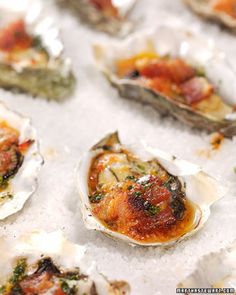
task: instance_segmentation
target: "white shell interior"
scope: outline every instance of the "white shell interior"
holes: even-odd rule
[[[28,264],[34,265],[37,261],[43,257],[50,257],[56,265],[66,271],[69,271],[79,267],[82,273],[88,274],[95,283],[99,295],[115,295],[109,290],[110,285],[107,279],[96,271],[95,263],[89,264],[86,257],[85,251],[85,247],[70,242],[66,240],[61,231],[57,231],[49,233],[42,231],[36,231],[22,236],[17,240],[13,240],[2,237],[0,240],[0,285],[5,284],[7,280],[12,273],[17,259],[22,257],[27,258]],[[128,292],[123,294],[128,295]]]
[[[203,288],[208,288],[212,287],[219,288],[234,288],[236,291],[236,241],[229,248],[223,249],[217,253],[212,253],[201,258],[197,265],[196,270],[188,277],[179,284],[180,287],[187,288],[196,288],[200,286]]]
[[[121,16],[125,16],[130,10],[137,0],[112,0],[112,4],[118,9]]]
[[[30,139],[35,141],[33,143],[25,154],[23,163],[17,173],[10,182],[10,190],[13,194],[13,198],[8,200],[0,205],[0,220],[1,220],[21,210],[28,198],[33,194],[36,189],[37,185],[37,179],[39,171],[42,165],[43,161],[42,157],[39,152],[39,147],[36,135],[36,131],[32,126],[29,118],[24,117],[7,109],[3,104],[0,104],[0,120],[6,121],[9,125],[19,131],[20,135],[20,144]],[[1,194],[6,194],[4,190]]]
[[[203,172],[201,168],[198,166],[186,161],[178,159],[169,154],[154,148],[149,147],[136,144],[136,145],[127,146],[126,148],[143,160],[157,159],[166,170],[173,175],[178,177],[186,186],[186,197],[191,201],[195,203],[200,209],[196,208],[195,218],[194,222],[195,228],[191,231],[176,240],[172,240],[165,243],[141,243],[119,233],[110,230],[102,225],[97,218],[92,215],[89,199],[88,181],[88,177],[90,166],[94,157],[102,152],[101,148],[93,151],[90,151],[82,158],[78,168],[77,179],[77,185],[80,198],[80,205],[84,222],[87,228],[101,231],[109,235],[122,240],[131,244],[134,244],[146,246],[169,246],[184,238],[193,234],[201,228],[210,216],[210,206],[219,199],[227,192],[226,188],[218,184],[216,180]]]
[[[122,42],[118,41],[114,41],[109,43],[95,45],[95,53],[100,69],[106,73],[117,83],[122,83],[122,80],[119,80],[115,74],[115,62],[118,60],[126,59],[143,52],[153,50],[160,55],[170,55],[174,57],[180,57],[192,64],[196,66],[203,67],[207,76],[217,88],[225,101],[231,104],[236,104],[236,84],[231,82],[235,79],[236,75],[230,64],[224,54],[217,49],[217,47],[212,39],[206,39],[200,35],[194,34],[182,28],[167,26],[160,26],[153,30],[144,31],[134,34]],[[135,84],[135,81],[130,82]]]

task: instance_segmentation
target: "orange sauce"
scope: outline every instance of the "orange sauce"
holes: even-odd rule
[[[215,2],[213,6],[214,10],[221,12],[223,12],[230,16],[234,18],[236,18],[236,0],[219,0]]]

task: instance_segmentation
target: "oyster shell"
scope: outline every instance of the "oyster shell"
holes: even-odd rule
[[[200,167],[185,161],[176,158],[166,153],[150,147],[145,147],[138,145],[125,146],[120,143],[117,132],[108,135],[85,154],[78,167],[77,184],[80,197],[80,205],[85,225],[88,229],[101,231],[110,236],[132,244],[147,246],[169,246],[199,231],[210,216],[210,206],[225,194],[225,190],[213,178],[203,172]]]
[[[0,238],[0,277],[1,293],[5,295],[9,293],[16,280],[18,288],[32,290],[37,292],[37,288],[41,290],[40,294],[55,294],[55,289],[59,292],[56,294],[65,294],[61,291],[64,288],[76,290],[76,294],[81,295],[85,294],[110,295],[126,295],[130,294],[130,289],[128,283],[121,281],[109,281],[95,269],[94,265],[88,265],[85,253],[85,248],[81,246],[72,243],[66,240],[60,231],[50,233],[40,232],[37,231],[30,234],[25,235],[16,240],[12,240],[4,238]],[[14,270],[18,265],[18,270],[21,268],[21,274],[18,273],[18,279],[6,284],[12,276]],[[33,294],[29,290],[20,294]],[[40,279],[42,280],[40,285]]]
[[[41,2],[36,0],[25,0],[18,3],[12,0],[8,1],[4,0],[0,2],[0,12],[1,16],[0,27],[0,87],[7,89],[12,89],[49,99],[59,100],[68,97],[74,89],[75,79],[71,70],[71,63],[69,59],[65,59],[62,55],[63,51],[63,45],[59,36],[59,31],[54,25],[52,17],[46,13],[47,8],[47,4]]]
[[[189,7],[195,12],[200,15],[206,18],[211,20],[216,21],[231,29],[235,31],[236,29],[236,18],[226,13],[226,12],[214,9],[214,4],[218,1],[212,0],[200,0],[202,1],[196,0],[184,0]]]
[[[90,0],[70,0],[66,1],[65,5],[70,5],[73,10],[78,13],[82,20],[98,30],[105,32],[112,35],[117,35],[123,36],[129,32],[132,28],[132,23],[126,19],[129,12],[137,0],[116,1],[118,0],[105,1],[101,1],[97,0],[94,1]],[[103,3],[110,3],[111,6],[107,12],[105,12],[100,8],[99,10],[99,2]]]
[[[136,101],[153,106],[159,113],[164,115],[169,114],[180,121],[194,128],[203,129],[209,132],[213,132],[217,131],[223,133],[225,136],[230,137],[236,134],[236,114],[233,107],[235,104],[236,83],[229,83],[235,80],[235,74],[225,59],[224,54],[218,51],[215,47],[214,42],[192,34],[186,31],[173,29],[172,27],[161,26],[151,33],[147,32],[135,34],[122,43],[112,42],[105,44],[95,45],[94,50],[95,56],[98,66],[113,86],[117,88],[121,96]],[[191,104],[184,100],[185,98],[176,93],[177,98],[173,98],[169,95],[150,87],[149,81],[155,81],[144,78],[136,77],[134,71],[133,76],[124,76],[120,77],[117,72],[117,64],[123,60],[128,61],[140,56],[140,65],[142,66],[141,62],[153,58],[154,54],[162,60],[177,61],[183,63],[195,72],[202,91],[205,91],[201,83],[207,83],[207,90],[214,91],[207,99],[203,98],[197,106],[195,102]],[[181,87],[196,78],[192,78],[179,86]],[[203,68],[207,78],[201,77]],[[197,91],[190,92],[191,96],[198,92],[198,88]]]
[[[0,172],[0,220],[1,220],[13,214],[22,209],[23,206],[29,197],[33,194],[36,189],[37,183],[37,177],[43,161],[42,157],[39,152],[38,142],[36,136],[36,130],[31,126],[30,119],[22,116],[9,110],[2,104],[0,104],[0,152],[1,163]],[[11,161],[9,164],[9,158],[10,157]],[[4,168],[5,164],[8,169]]]
[[[181,282],[178,286],[180,288],[209,288],[218,288],[222,290],[225,288],[229,289],[227,293],[235,294],[236,286],[236,241],[229,248],[223,249],[217,253],[213,253],[206,255],[198,262],[196,270],[188,277]]]

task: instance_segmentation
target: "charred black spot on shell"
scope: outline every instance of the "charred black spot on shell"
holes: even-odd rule
[[[129,73],[129,74],[125,76],[125,78],[130,79],[134,79],[140,77],[140,74],[138,70],[135,70]]]
[[[98,295],[96,288],[95,283],[93,283],[90,290],[90,295]]]
[[[47,272],[55,274],[60,274],[60,271],[55,265],[51,259],[52,258],[45,258],[41,260],[38,263],[38,267],[35,273],[36,274],[40,274],[44,272]]]

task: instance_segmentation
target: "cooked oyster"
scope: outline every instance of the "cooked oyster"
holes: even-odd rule
[[[0,29],[0,87],[7,89],[13,89],[49,99],[53,99],[58,100],[66,97],[73,91],[75,80],[71,70],[70,60],[62,58],[62,52],[63,46],[59,38],[59,32],[54,26],[50,16],[46,16],[40,1],[29,0],[13,5],[12,1],[7,2],[3,0],[0,3],[0,12],[1,16]]]
[[[234,0],[185,0],[185,1],[193,11],[206,18],[214,20],[219,22],[229,28],[235,30],[236,28],[236,1]]]
[[[1,220],[13,214],[22,209],[23,206],[27,199],[32,195],[36,188],[36,179],[43,161],[41,156],[39,153],[38,143],[36,137],[36,133],[30,123],[30,120],[10,111],[2,104],[0,104],[0,220]]]
[[[70,243],[63,236],[60,232],[55,232],[48,234],[44,232],[35,232],[35,233],[25,236],[18,240],[13,242],[2,238],[0,241],[0,284],[1,286],[0,293],[4,295],[15,294],[52,294],[63,295],[68,294],[87,295],[127,295],[131,293],[127,282],[118,281],[110,282],[89,265],[84,254],[84,247]]]
[[[225,293],[235,294],[236,290],[236,241],[231,246],[226,249],[222,249],[219,253],[212,253],[203,257],[199,262],[195,271],[187,278],[179,284],[178,288],[184,288],[188,289],[193,288],[216,288],[220,290],[217,293]],[[225,292],[222,290],[225,289]],[[226,292],[226,288],[228,291]]]
[[[234,111],[236,87],[236,83],[231,83],[235,78],[234,72],[230,68],[220,52],[215,49],[212,42],[183,31],[165,27],[160,27],[152,34],[137,34],[125,41],[123,44],[113,43],[106,45],[99,45],[95,46],[95,53],[99,66],[113,86],[117,87],[121,96],[151,105],[163,115],[169,114],[181,121],[195,128],[205,129],[210,132],[217,131],[221,132],[226,136],[230,137],[236,134],[236,114]]]
[[[202,227],[210,215],[210,206],[223,195],[224,189],[218,185],[215,180],[203,172],[199,167],[187,162],[179,160],[172,156],[158,150],[149,147],[133,146],[126,147],[120,143],[117,132],[109,135],[93,147],[82,159],[78,169],[78,186],[81,202],[81,209],[85,225],[89,229],[95,229],[130,243],[146,246],[164,246],[173,244],[177,241],[193,234]]]
[[[108,33],[114,35],[114,34],[125,35],[131,30],[132,26],[131,22],[127,21],[127,17],[128,13],[134,4],[135,4],[136,0],[116,1],[118,0],[70,0],[66,1],[66,5],[70,5],[80,16],[82,20],[91,25],[97,29]]]

